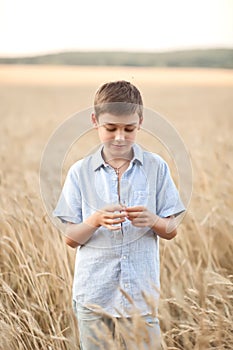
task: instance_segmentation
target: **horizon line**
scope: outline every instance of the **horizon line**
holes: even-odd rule
[[[68,49],[43,51],[32,53],[18,53],[8,54],[0,53],[0,59],[11,59],[26,58],[30,58],[46,56],[62,54],[69,53],[88,53],[92,54],[97,53],[119,53],[136,54],[140,53],[151,54],[157,54],[177,52],[203,51],[212,50],[233,50],[233,46],[227,46],[223,45],[225,46],[195,47],[182,48],[160,49],[149,50],[131,49],[75,49]]]

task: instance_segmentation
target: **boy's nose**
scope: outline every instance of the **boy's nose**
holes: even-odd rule
[[[116,141],[120,140],[124,140],[125,138],[124,131],[120,131],[120,130],[116,132],[115,136],[115,140],[118,140]]]

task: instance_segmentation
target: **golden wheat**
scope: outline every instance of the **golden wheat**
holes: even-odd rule
[[[0,174],[1,237],[0,242],[0,264],[1,268],[0,283],[0,350],[58,350],[79,349],[77,324],[71,308],[71,290],[75,252],[64,244],[62,236],[50,221],[42,204],[39,191],[39,164],[43,149],[51,133],[66,117],[91,105],[94,93],[98,86],[105,81],[119,79],[130,80],[142,89],[146,106],[166,115],[178,130],[189,150],[194,172],[192,201],[188,213],[179,228],[179,235],[172,241],[161,241],[161,294],[159,314],[165,350],[186,349],[233,349],[232,306],[233,277],[232,264],[233,248],[232,225],[233,190],[232,183],[232,130],[233,72],[224,70],[116,68],[24,67],[0,66],[1,163]],[[129,336],[138,340],[138,349],[141,349],[141,331],[143,327],[140,318],[135,313],[134,326]],[[119,345],[108,337],[108,349],[118,349]],[[127,323],[120,331],[127,335]],[[154,302],[149,297],[145,296],[149,306]],[[153,145],[151,140],[151,147],[156,151],[157,144]]]

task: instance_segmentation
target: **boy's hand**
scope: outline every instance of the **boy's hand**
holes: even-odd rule
[[[127,219],[131,221],[134,226],[139,227],[152,227],[158,219],[158,217],[147,209],[146,207],[142,206],[137,206],[133,207],[128,207],[124,209],[127,215]]]
[[[121,228],[120,224],[125,221],[126,215],[125,209],[123,206],[119,205],[111,205],[99,210],[90,216],[86,221],[86,223],[94,227],[98,227],[103,226],[109,229],[110,230],[118,230]]]
[[[127,219],[131,221],[134,226],[140,227],[144,227],[148,226],[149,227],[158,235],[162,238],[169,240],[175,237],[177,233],[176,228],[176,222],[174,214],[170,216],[165,218],[161,218],[155,214],[149,211],[146,207],[142,206],[137,206],[133,207],[129,207],[124,210],[127,214]]]

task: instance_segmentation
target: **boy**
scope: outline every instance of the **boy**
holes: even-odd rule
[[[158,301],[159,293],[159,237],[170,240],[177,235],[175,217],[185,210],[171,177],[166,163],[157,155],[145,151],[135,143],[137,133],[143,123],[143,104],[140,92],[134,85],[125,81],[109,82],[100,87],[95,96],[92,122],[98,133],[102,146],[93,154],[75,163],[69,171],[54,214],[66,223],[65,235],[67,244],[74,248],[79,247],[76,256],[73,290],[74,309],[78,319],[81,349],[86,350],[102,349],[98,343],[94,328],[103,329],[106,324],[114,337],[116,319],[119,324],[125,316],[130,322],[133,310],[137,309],[148,327],[149,341],[153,348],[159,337],[159,326],[158,321],[143,295],[149,295]],[[124,345],[127,349],[136,349],[138,345],[130,343],[125,338]],[[98,305],[103,310],[103,314],[95,312],[93,305]]]

